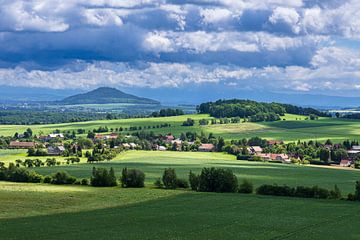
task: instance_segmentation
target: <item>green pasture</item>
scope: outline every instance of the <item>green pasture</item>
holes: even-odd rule
[[[171,133],[177,136],[184,132],[190,131],[203,132],[208,134],[213,133],[218,136],[221,136],[228,140],[235,139],[248,138],[256,136],[269,139],[275,139],[287,141],[308,140],[313,140],[324,141],[328,139],[335,141],[342,141],[346,139],[356,140],[360,140],[360,121],[354,120],[327,118],[321,118],[317,120],[305,120],[306,117],[297,115],[288,114],[282,118],[282,121],[257,123],[243,122],[236,124],[223,124],[200,126],[199,119],[211,119],[210,115],[204,115],[194,114],[188,115],[158,118],[138,118],[128,119],[106,120],[72,123],[37,125],[26,126],[22,125],[0,125],[0,135],[11,136],[16,132],[24,132],[28,127],[32,128],[34,134],[47,134],[52,132],[57,129],[62,131],[69,130],[85,129],[87,131],[106,126],[110,129],[113,128],[130,128],[131,126],[142,127],[142,128],[151,126],[151,129],[146,128],[145,131],[151,131],[163,134]],[[195,120],[195,126],[189,127],[180,126],[187,118],[191,118]],[[166,123],[172,126],[164,128],[152,128],[154,126],[160,125]]]
[[[86,240],[99,239],[221,239],[254,239],[258,240],[281,239],[355,240],[360,238],[359,224],[360,204],[356,202],[351,202],[336,200],[319,200],[235,194],[198,193],[179,190],[172,191],[152,189],[123,189],[119,187],[107,188],[97,188],[78,186],[52,186],[40,184],[21,184],[0,182],[0,239],[4,240],[17,239],[36,239],[40,240],[59,239]]]
[[[360,171],[354,170],[333,169],[329,168],[281,164],[243,161],[236,160],[235,156],[222,153],[181,152],[174,152],[168,151],[164,152],[154,151],[128,151],[119,155],[116,159],[106,162],[91,164],[86,163],[48,167],[35,168],[36,171],[44,175],[48,175],[57,171],[66,171],[79,178],[90,178],[93,167],[103,167],[108,168],[113,167],[119,178],[123,167],[132,168],[136,168],[145,172],[146,176],[146,185],[151,187],[156,179],[161,177],[164,169],[170,167],[175,168],[179,178],[187,179],[190,170],[198,174],[203,167],[218,167],[231,169],[237,176],[239,180],[245,179],[249,179],[257,186],[264,184],[284,184],[292,186],[304,185],[305,186],[312,186],[317,185],[325,188],[332,189],[336,183],[342,191],[344,196],[351,192],[354,192],[354,187],[355,181],[360,180]]]

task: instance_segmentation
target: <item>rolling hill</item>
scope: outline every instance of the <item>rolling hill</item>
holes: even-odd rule
[[[123,103],[146,104],[160,104],[160,102],[151,99],[138,97],[130,94],[125,93],[119,90],[114,88],[105,87],[101,87],[86,93],[74,95],[66,98],[60,101],[55,102],[58,104],[70,105],[83,104],[95,104],[116,103]]]

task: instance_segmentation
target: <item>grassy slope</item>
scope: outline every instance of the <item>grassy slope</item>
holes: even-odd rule
[[[152,132],[165,134],[170,133],[179,136],[181,132],[193,131],[209,133],[212,132],[227,139],[232,139],[249,138],[255,136],[271,139],[279,139],[287,141],[308,140],[316,140],[324,141],[329,138],[335,141],[341,141],[345,139],[355,139],[360,140],[360,121],[340,119],[322,118],[316,121],[304,120],[304,116],[291,115],[289,114],[284,117],[287,121],[282,121],[266,123],[246,123],[219,125],[215,125],[199,126],[198,120],[204,118],[210,119],[209,115],[189,115],[160,118],[145,118],[131,119],[109,120],[94,121],[74,123],[70,123],[47,125],[34,125],[30,126],[33,130],[35,134],[44,133],[50,133],[56,129],[65,130],[76,130],[80,128],[90,130],[103,126],[107,126],[110,128],[116,128],[120,127],[127,128],[131,126],[155,126],[164,123],[170,123],[172,127],[166,128],[159,128],[151,129]],[[0,125],[0,135],[12,135],[16,132],[23,132],[28,126]],[[181,124],[189,117],[193,118],[197,124],[192,127],[182,127]]]
[[[36,171],[44,175],[50,174],[56,171],[65,170],[75,176],[89,178],[90,176],[92,167],[104,167],[108,168],[113,167],[119,176],[123,167],[142,169],[145,172],[147,185],[152,185],[156,178],[160,177],[164,169],[168,167],[172,167],[176,169],[177,173],[180,178],[187,178],[189,171],[200,172],[203,167],[212,167],[210,166],[231,168],[239,179],[250,179],[257,186],[261,184],[268,183],[286,184],[292,186],[303,185],[310,186],[317,185],[331,189],[336,183],[342,191],[344,195],[353,191],[355,181],[360,179],[360,172],[356,170],[351,170],[333,169],[314,167],[279,164],[242,161],[237,161],[234,156],[221,153],[209,153],[167,152],[159,152],[153,151],[149,152],[141,151],[130,151],[120,155],[113,161],[94,164],[63,165],[63,166],[37,168]]]
[[[358,216],[360,212],[360,206],[357,202],[334,201],[273,197],[263,197],[254,195],[228,194],[196,193],[183,191],[172,191],[148,189],[122,189],[118,187],[105,189],[86,187],[70,187],[7,183],[0,183],[0,239],[100,239],[259,239],[360,239],[360,231],[357,227],[360,223]]]

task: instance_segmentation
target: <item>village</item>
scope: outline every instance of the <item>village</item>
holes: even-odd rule
[[[83,156],[82,149],[90,151],[95,146],[101,149],[107,149],[116,153],[129,150],[177,151],[210,152],[226,152],[230,154],[236,155],[238,160],[258,161],[282,163],[287,164],[325,164],[331,166],[358,168],[358,162],[360,154],[360,146],[355,142],[348,141],[341,144],[334,144],[328,141],[324,144],[317,142],[310,141],[309,143],[286,143],[280,140],[265,140],[256,137],[248,140],[226,142],[221,138],[217,138],[211,133],[207,138],[204,134],[200,135],[190,132],[184,133],[177,137],[171,134],[163,135],[155,135],[151,133],[145,133],[141,132],[125,135],[113,132],[108,134],[104,133],[88,134],[88,138],[70,138],[65,134],[57,132],[46,135],[42,135],[31,137],[21,134],[16,134],[14,139],[11,140],[6,148],[13,149],[28,149],[28,156],[64,156],[68,157],[74,155],[81,157]],[[310,148],[312,152],[305,154]],[[89,152],[84,156],[89,158]]]

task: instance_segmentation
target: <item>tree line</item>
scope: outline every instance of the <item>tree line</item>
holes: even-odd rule
[[[311,114],[319,116],[328,116],[324,113],[312,108],[304,108],[287,104],[273,103],[266,103],[247,100],[231,99],[233,100],[219,100],[215,102],[209,102],[200,104],[197,108],[198,113],[209,114],[213,117],[219,118],[230,117],[234,117],[249,118],[249,121],[273,121],[280,120],[280,116],[284,116],[285,113],[288,113],[302,115],[309,115]]]

